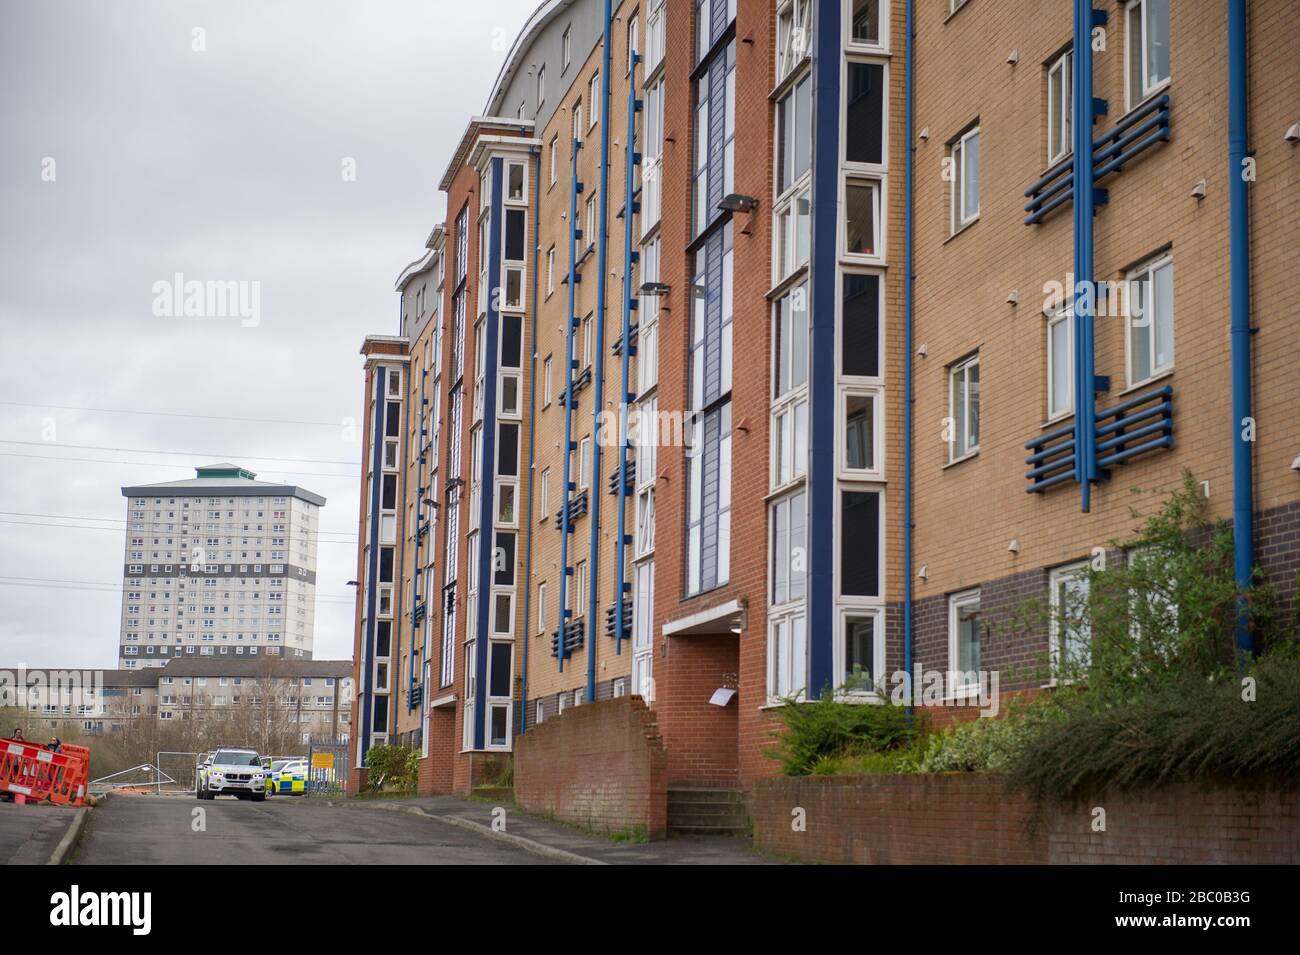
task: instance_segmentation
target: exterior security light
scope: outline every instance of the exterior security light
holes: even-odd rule
[[[758,201],[756,197],[734,193],[726,195],[718,204],[719,211],[752,212],[758,208]]]
[[[652,296],[660,296],[668,294],[670,290],[670,286],[666,283],[655,281],[648,281],[642,283],[638,290],[641,295]]]

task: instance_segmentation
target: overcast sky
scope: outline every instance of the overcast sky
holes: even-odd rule
[[[120,487],[194,477],[193,466],[229,460],[257,472],[259,479],[296,483],[324,496],[314,648],[318,659],[351,656],[359,475],[359,417],[362,391],[360,345],[365,334],[396,334],[398,309],[394,280],[445,213],[438,182],[469,117],[480,112],[506,51],[536,0],[221,0],[215,3],[174,0],[5,0],[0,58],[0,665],[113,667],[118,644],[125,507]],[[260,283],[257,316],[158,317],[154,287],[178,273],[187,281]]]

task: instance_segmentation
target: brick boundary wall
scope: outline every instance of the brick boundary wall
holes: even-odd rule
[[[641,829],[651,838],[662,838],[667,832],[667,756],[655,717],[640,696],[629,696],[577,706],[528,730],[514,742],[514,794],[518,807],[605,834]]]
[[[752,809],[755,848],[801,860],[845,864],[1292,864],[1300,862],[1300,790],[1253,791],[1180,785],[1144,793],[1100,798],[1078,806],[1059,808],[1029,834],[1030,805],[1026,798],[1008,793],[1001,778],[976,774],[844,776],[764,779],[756,783]],[[1094,806],[1105,808],[1106,832],[1092,832]],[[804,809],[806,831],[793,831],[794,809]]]

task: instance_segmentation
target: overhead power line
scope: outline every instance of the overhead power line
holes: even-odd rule
[[[105,459],[33,454],[0,451],[0,456],[84,463],[125,465],[127,466],[165,468],[173,470],[184,466],[167,462],[152,462],[130,461],[115,459]],[[338,474],[326,472],[308,472],[285,470],[276,470],[273,474],[335,478],[341,480],[356,481],[360,478],[357,474]]]
[[[267,423],[338,428],[344,426],[345,421],[319,421],[258,417],[248,417],[145,410],[45,404],[10,401],[0,401],[0,405],[53,410],[75,411],[79,412],[173,417],[187,419],[220,420],[255,423]]]
[[[130,453],[162,454],[200,458],[233,460],[240,459],[259,461],[273,461],[295,463],[330,464],[346,466],[358,465],[358,461],[330,459],[314,459],[270,456],[251,454],[233,454],[222,452],[190,451],[174,451],[162,449],[147,449],[67,444],[60,442],[56,443],[41,441],[23,441],[11,439],[0,439],[0,443],[40,447],[55,447],[79,450],[89,450]]]

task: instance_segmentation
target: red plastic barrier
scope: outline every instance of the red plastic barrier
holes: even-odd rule
[[[0,738],[0,790],[35,801],[47,799],[57,804],[79,806],[83,804],[88,777],[89,751],[83,747],[71,747],[73,751],[65,752],[65,746],[58,753],[38,744]]]

